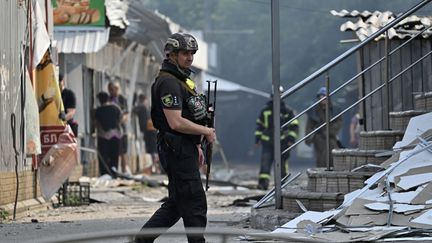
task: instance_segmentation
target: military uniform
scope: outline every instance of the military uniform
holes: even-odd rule
[[[179,69],[167,59],[162,63],[162,68],[152,87],[152,102],[151,115],[154,126],[158,129],[158,151],[161,164],[166,172],[169,180],[168,190],[169,196],[167,201],[163,203],[160,207],[143,227],[143,229],[147,228],[160,227],[168,228],[172,226],[182,217],[185,227],[196,227],[205,228],[207,221],[207,207],[206,196],[202,185],[199,168],[197,143],[200,144],[200,136],[180,133],[171,129],[162,109],[170,109],[181,110],[182,117],[197,123],[192,113],[188,107],[188,101],[193,95],[193,87],[190,87],[192,81],[189,78],[190,72]],[[188,235],[188,242],[205,242],[203,235],[195,236]],[[140,242],[152,242],[157,236],[156,234],[153,238],[139,241]]]
[[[269,101],[262,110],[256,122],[257,127],[255,133],[255,143],[261,143],[262,147],[261,163],[259,177],[258,188],[261,189],[267,190],[268,188],[270,176],[270,171],[274,160],[273,135],[273,112],[272,101]],[[281,149],[282,151],[294,143],[298,135],[298,120],[296,119],[283,128],[281,132]],[[282,125],[290,120],[294,117],[294,112],[290,109],[282,102],[281,105],[281,125]],[[286,176],[288,169],[288,164],[289,152],[282,154],[281,173],[282,177]]]

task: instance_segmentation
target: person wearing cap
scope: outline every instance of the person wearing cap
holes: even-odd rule
[[[324,126],[312,135],[308,137],[305,141],[306,144],[310,146],[313,145],[314,151],[314,155],[316,163],[316,167],[327,167],[326,159],[327,157],[326,152],[327,148],[326,141],[326,127]],[[321,125],[326,123],[326,107],[327,99],[323,99],[322,101],[307,113],[308,117],[307,121],[305,134],[308,134],[314,130]],[[330,123],[329,135],[330,147],[330,167],[334,166],[333,165],[333,160],[331,155],[331,151],[336,148],[340,148],[337,137],[342,125],[342,117],[338,117],[337,119]],[[318,100],[326,97],[327,90],[326,87],[320,87],[316,94],[316,99]],[[329,102],[329,114],[331,119],[337,114],[336,110],[330,99]]]
[[[207,202],[201,179],[200,168],[204,163],[204,158],[200,143],[204,137],[209,143],[215,142],[216,136],[215,129],[204,125],[208,114],[205,99],[201,99],[201,95],[197,94],[195,84],[191,78],[191,66],[194,59],[194,55],[198,49],[197,41],[192,35],[184,33],[175,33],[168,38],[165,44],[164,51],[166,55],[159,73],[151,87],[151,116],[154,127],[159,131],[157,140],[159,159],[161,164],[168,177],[168,198],[144,225],[142,231],[153,228],[170,228],[181,218],[185,227],[199,228],[200,234],[187,234],[188,242],[206,242],[203,233],[207,223]],[[160,235],[142,236],[138,235],[134,238],[136,242],[152,242]]]
[[[255,142],[256,147],[261,146],[261,155],[260,168],[257,189],[264,190],[268,190],[271,173],[271,169],[274,159],[273,136],[274,138],[273,130],[273,99],[270,99],[261,111],[256,121]],[[299,123],[298,119],[295,119],[281,129],[281,150],[285,150],[296,141],[298,134],[298,127]],[[282,100],[281,103],[280,113],[281,125],[282,125],[294,118],[294,113],[292,109],[285,105],[285,104]],[[281,168],[281,174],[282,178],[286,176],[288,172],[288,164],[289,152],[282,154],[281,161],[282,161]],[[283,92],[282,85],[279,90]]]

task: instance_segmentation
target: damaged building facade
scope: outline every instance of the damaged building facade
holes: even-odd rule
[[[60,72],[64,73],[70,88],[76,92],[78,96],[84,97],[83,101],[78,101],[76,117],[79,124],[80,143],[83,148],[81,152],[81,164],[75,169],[74,176],[76,180],[80,177],[83,166],[87,176],[98,176],[97,156],[94,151],[95,147],[94,128],[91,117],[92,111],[99,104],[95,98],[98,91],[107,91],[108,82],[120,82],[121,92],[127,99],[128,108],[130,113],[128,134],[129,146],[128,152],[129,164],[132,173],[142,170],[147,158],[143,154],[142,137],[138,128],[136,119],[131,113],[134,102],[133,98],[142,93],[149,97],[150,93],[150,87],[160,67],[160,64],[165,57],[163,47],[166,40],[172,33],[183,31],[180,26],[161,14],[147,10],[140,1],[129,1],[105,0],[107,22],[110,27],[98,29],[54,27],[54,34],[59,50],[59,60]],[[200,52],[195,56],[194,67],[197,72],[195,78],[199,82],[202,78],[202,72],[207,71],[207,44],[199,39]]]
[[[0,3],[0,15],[3,23],[11,23],[1,27],[3,33],[0,44],[0,102],[3,116],[0,125],[1,131],[10,131],[1,133],[0,194],[0,209],[8,214],[25,212],[33,207],[42,207],[48,199],[42,197],[41,189],[47,182],[40,173],[42,164],[38,162],[36,150],[29,153],[29,141],[39,140],[39,121],[37,117],[37,107],[31,107],[26,103],[32,100],[32,106],[36,104],[36,88],[38,81],[30,71],[27,76],[26,70],[34,70],[38,63],[33,64],[32,57],[42,45],[46,49],[56,69],[51,78],[57,79],[58,73],[63,73],[68,87],[76,94],[77,100],[75,119],[79,125],[76,149],[78,159],[73,171],[63,171],[61,175],[68,175],[69,181],[77,181],[81,175],[99,176],[96,149],[96,139],[92,122],[92,111],[99,105],[96,99],[96,94],[101,91],[107,91],[108,82],[119,82],[124,96],[128,99],[129,113],[133,105],[133,97],[141,93],[149,95],[151,85],[164,58],[163,47],[167,38],[173,33],[185,30],[165,16],[147,9],[138,1],[105,0],[85,11],[86,16],[93,16],[85,21],[66,23],[55,14],[59,7],[49,1],[33,0],[29,6],[26,1],[8,1]],[[134,117],[131,117],[128,130],[129,148],[128,153],[131,172],[137,172],[143,169],[146,158],[142,138]],[[200,50],[195,57],[194,68],[196,72],[195,78],[199,87],[207,69],[207,44],[199,39]],[[45,32],[45,39],[37,38],[39,29]],[[31,110],[35,120],[29,119],[25,112]],[[60,187],[59,183],[47,186],[52,190]],[[36,128],[35,133],[29,132],[28,127]],[[99,15],[95,14],[93,7],[99,10]],[[57,176],[56,181],[64,181]],[[36,138],[30,136],[37,134]]]
[[[19,201],[26,201],[40,199],[40,192],[37,186],[37,175],[32,169],[32,161],[31,157],[26,156],[27,149],[26,148],[29,136],[26,137],[25,128],[25,106],[28,92],[32,92],[32,84],[29,77],[28,71],[33,69],[32,60],[33,55],[30,55],[35,44],[33,37],[37,27],[34,22],[35,18],[35,7],[29,5],[30,1],[0,1],[0,19],[2,23],[8,23],[0,26],[1,33],[0,42],[0,104],[2,117],[0,120],[0,128],[1,132],[0,139],[0,211],[12,212],[14,205],[12,204],[16,199]],[[41,5],[44,1],[39,1]],[[32,3],[36,4],[37,0]]]

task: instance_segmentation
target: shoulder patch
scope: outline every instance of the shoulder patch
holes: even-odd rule
[[[162,103],[167,107],[171,107],[173,104],[173,96],[170,94],[164,96],[160,99],[162,99]]]

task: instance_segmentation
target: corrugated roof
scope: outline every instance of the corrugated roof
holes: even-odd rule
[[[117,27],[121,29],[127,29],[125,28],[129,25],[129,21],[126,19],[129,3],[129,1],[125,0],[105,0],[106,15],[109,20],[110,25],[113,26]]]
[[[98,51],[104,47],[108,42],[109,38],[110,28],[98,27],[91,27],[73,26],[63,27],[55,26],[54,31],[54,38],[57,42],[57,46],[59,53],[93,53]],[[106,16],[108,18],[110,26],[117,27],[121,29],[126,29],[129,23],[127,16],[129,1],[125,0],[105,0]]]
[[[109,28],[93,28],[71,27],[54,27],[54,38],[57,42],[57,48],[59,53],[90,53],[97,52],[101,49],[108,43],[109,35]]]
[[[354,31],[360,40],[364,40],[365,39],[390,22],[395,19],[397,15],[389,11],[382,12],[378,11],[371,12],[367,11],[359,12],[361,11],[354,10],[350,12],[346,10],[342,10],[338,12],[334,10],[330,10],[332,15],[345,18],[357,18],[357,21],[348,21],[340,26],[340,31]],[[390,39],[404,39],[413,36],[425,28],[431,27],[432,23],[432,16],[425,17],[413,15],[406,18],[393,27],[389,29],[388,34]],[[422,34],[422,38],[428,38],[432,35],[432,31],[428,30]],[[377,38],[377,40],[384,38],[386,36],[382,35]]]
[[[162,61],[165,57],[163,51],[163,47],[166,40],[171,34],[168,23],[153,12],[147,9],[141,1],[131,1],[127,13],[127,17],[130,21],[130,25],[126,29],[123,38],[135,41],[143,45],[148,47],[152,53],[156,58],[158,62]]]

